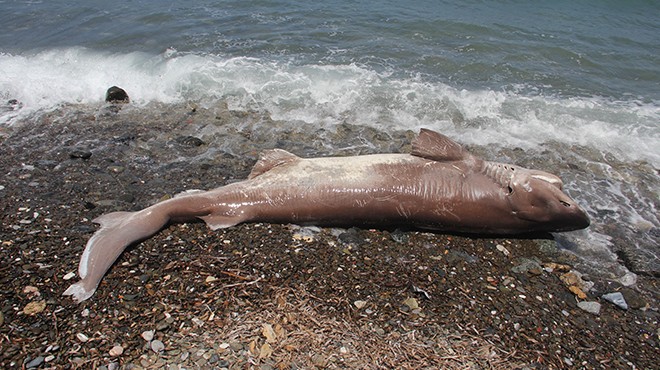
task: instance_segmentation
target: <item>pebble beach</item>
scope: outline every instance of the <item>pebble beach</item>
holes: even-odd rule
[[[126,250],[104,278],[93,298],[78,304],[61,294],[75,279],[82,247],[97,228],[92,219],[110,211],[137,210],[190,189],[209,189],[246,178],[261,150],[279,147],[301,156],[344,155],[410,151],[411,130],[382,131],[371,127],[347,124],[319,130],[305,123],[280,122],[261,112],[234,111],[221,101],[214,106],[200,107],[193,103],[148,105],[114,104],[66,105],[0,128],[0,153],[2,222],[0,226],[0,368],[189,369],[193,368],[246,369],[369,368],[526,369],[594,368],[655,369],[660,355],[657,277],[641,275],[634,281],[596,277],[574,268],[578,258],[558,246],[552,234],[512,238],[451,235],[407,229],[328,228],[258,223],[246,224],[213,232],[201,223],[176,224]]]

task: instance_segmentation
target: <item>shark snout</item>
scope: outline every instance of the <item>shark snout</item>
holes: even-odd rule
[[[564,228],[559,228],[563,231],[577,230],[587,228],[590,224],[590,219],[587,213],[572,199],[560,190],[556,192],[558,205],[555,207],[558,215],[557,214],[559,220],[566,225]]]
[[[564,219],[569,226],[566,230],[577,230],[586,228],[590,226],[590,219],[586,212],[574,202],[570,202],[560,201],[563,207],[568,211]]]
[[[567,231],[583,229],[590,225],[590,220],[587,214],[575,201],[562,191],[559,181],[550,181],[546,178],[540,178],[536,176],[527,176],[523,173],[519,175],[518,182],[513,182],[514,191],[510,193],[512,202],[518,218],[535,223],[537,229],[548,231]]]

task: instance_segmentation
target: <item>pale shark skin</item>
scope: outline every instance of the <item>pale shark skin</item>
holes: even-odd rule
[[[212,229],[227,228],[243,222],[262,222],[331,225],[352,225],[377,226],[408,225],[432,230],[484,234],[510,234],[546,231],[566,231],[586,228],[589,224],[589,217],[572,199],[562,192],[562,181],[556,176],[545,172],[479,159],[445,136],[424,128],[414,141],[412,154],[381,154],[347,157],[301,158],[279,149],[266,151],[255,165],[248,179],[212,190],[183,193],[172,199],[163,201],[137,212],[115,212],[103,215],[93,220],[102,226],[88,242],[82,255],[79,267],[80,281],[71,286],[63,293],[80,302],[92,296],[103,276],[127,246],[151,236],[170,223],[201,219]]]

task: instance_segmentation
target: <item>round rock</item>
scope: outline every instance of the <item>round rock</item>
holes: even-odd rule
[[[111,86],[106,92],[105,101],[111,103],[129,103],[130,100],[128,95],[125,90],[121,88],[116,86]]]
[[[162,341],[158,340],[153,340],[150,344],[151,350],[157,353],[161,353],[163,351],[165,347]]]
[[[115,357],[120,356],[123,352],[123,347],[119,345],[116,345],[112,347],[109,352],[110,356]]]

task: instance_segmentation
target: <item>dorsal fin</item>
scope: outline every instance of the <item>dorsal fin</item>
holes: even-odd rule
[[[472,158],[472,155],[459,144],[447,137],[437,132],[427,129],[422,128],[419,134],[412,142],[412,155],[441,162],[448,161],[457,161]]]
[[[251,179],[260,175],[278,166],[296,161],[301,158],[287,151],[280,149],[270,149],[262,152],[259,159],[254,166],[249,174],[248,179]]]

